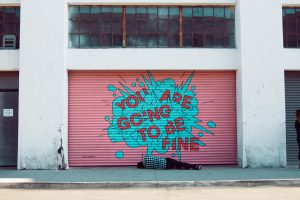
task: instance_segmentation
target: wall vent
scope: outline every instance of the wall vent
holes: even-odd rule
[[[3,38],[3,49],[16,49],[16,36],[14,35],[4,35]]]

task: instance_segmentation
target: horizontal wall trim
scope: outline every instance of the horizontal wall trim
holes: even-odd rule
[[[300,0],[282,0],[282,2],[283,6],[300,6]]]
[[[0,5],[3,6],[19,6],[21,4],[21,0],[0,0]]]
[[[218,4],[229,5],[235,5],[237,2],[237,0],[197,0],[199,1],[191,0],[185,0],[181,1],[173,0],[154,0],[146,2],[143,0],[112,0],[108,1],[108,0],[100,2],[99,4],[99,0],[67,0],[68,4],[77,5],[89,4],[91,5],[95,4],[99,5],[101,4],[106,5],[110,4],[111,5],[119,5],[123,4],[130,5],[145,5],[145,4],[149,5],[153,4],[158,5],[197,5],[201,4],[206,5],[214,5]],[[21,4],[21,0],[0,0],[0,5],[6,5],[10,6],[19,5]],[[300,0],[282,0],[283,7],[284,6],[300,6]]]
[[[0,50],[0,70],[3,71],[18,71],[19,69],[19,50]]]
[[[108,5],[106,4],[113,5],[201,5],[199,4],[208,5],[213,5],[217,4],[228,5],[232,5],[236,4],[237,0],[196,0],[184,0],[180,1],[176,0],[152,0],[148,1],[142,0],[108,0],[99,2],[99,0],[67,0],[68,3],[74,5],[83,5],[83,4],[87,5],[87,4],[91,5],[95,4],[100,5]]]
[[[68,49],[67,54],[67,70],[102,70],[106,69],[115,70],[142,70],[155,69],[162,70],[173,69],[210,70],[237,70],[239,66],[237,56],[238,49],[159,49],[143,49],[138,48],[134,49]]]
[[[300,70],[300,64],[299,60],[300,56],[300,49],[291,49],[285,48],[283,51],[283,62],[284,70]]]

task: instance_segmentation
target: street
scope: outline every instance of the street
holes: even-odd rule
[[[220,187],[216,188],[208,187],[206,188],[185,188],[181,189],[171,188],[149,189],[96,189],[67,190],[51,189],[0,189],[0,199],[3,200],[53,200],[57,199],[68,200],[141,200],[183,200],[181,199],[190,200],[196,199],[211,200],[251,200],[255,199],[260,200],[282,200],[286,199],[291,200],[300,200],[300,187],[224,187]]]

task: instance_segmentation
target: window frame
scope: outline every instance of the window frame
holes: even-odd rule
[[[86,5],[90,7],[90,13],[91,11],[91,7],[97,7],[101,8],[104,7],[122,7],[122,17],[121,21],[122,29],[122,33],[118,36],[122,36],[122,43],[120,46],[116,47],[113,44],[106,47],[103,46],[102,35],[100,44],[96,45],[95,47],[91,46],[91,34],[90,32],[89,42],[86,48],[232,48],[236,48],[235,13],[236,6],[232,5],[190,5],[192,6],[184,5],[115,5]],[[211,45],[205,44],[205,36],[208,35],[207,30],[203,29],[199,35],[202,35],[201,45],[195,45],[194,35],[198,34],[193,31],[193,23],[192,26],[192,46],[185,46],[184,35],[185,31],[183,28],[185,22],[183,18],[183,9],[192,7],[192,15],[195,8],[200,8],[202,11],[202,26],[205,27],[205,22],[204,9],[211,8],[212,14],[211,18],[212,22],[210,24],[212,28]],[[137,8],[146,8],[146,18],[142,20],[147,21],[146,32],[138,34],[137,28],[137,24],[139,20],[137,16]],[[166,20],[168,24],[168,28],[167,32],[163,33],[159,31],[159,8],[168,8],[168,15],[167,19],[160,19],[162,20]],[[148,23],[149,8],[156,8],[156,32],[151,33],[149,32]],[[125,12],[130,8],[135,9],[133,21],[135,21],[135,30],[128,31],[129,27],[127,23],[127,18],[129,15]],[[70,45],[71,41],[70,36],[77,33],[70,32],[69,28],[68,36],[69,48],[81,48],[79,36],[79,44],[74,46]],[[173,20],[178,22],[178,32],[172,32],[170,29],[170,24]],[[170,9],[177,8],[179,12],[176,19],[170,19]],[[217,38],[216,28],[216,22],[223,23],[223,32],[218,33],[220,38]],[[156,45],[153,47],[149,47],[149,39],[152,35],[156,37]],[[165,46],[159,46],[159,36],[164,36],[167,38]],[[138,40],[138,35],[147,39],[141,46],[137,44]],[[87,6],[85,5],[69,5],[69,15],[68,20],[70,24],[70,7],[78,7],[79,10],[81,6]],[[216,10],[222,8],[221,16],[218,16]],[[134,44],[130,44],[129,38],[133,37]],[[230,21],[233,30],[228,30]],[[179,38],[176,41],[171,39],[171,37]],[[170,44],[172,40],[174,45]],[[231,10],[228,14],[227,10]],[[192,18],[194,22],[194,15]]]
[[[283,44],[284,48],[300,48],[300,6],[296,7],[295,6],[291,7],[287,6],[283,6],[282,9],[282,14],[283,34]],[[288,13],[288,11],[291,11],[294,10],[294,13]],[[294,22],[294,26],[290,26],[293,24]]]
[[[16,39],[16,49],[19,49],[20,30],[20,13],[21,9],[20,6],[0,6],[0,9],[3,10],[3,15],[4,16],[0,16],[0,25],[2,28],[2,33],[0,28],[0,49],[4,49],[3,46],[3,36],[6,35],[15,35]],[[7,15],[6,10],[8,10],[9,9],[13,9],[14,11],[8,13],[13,13],[14,16],[10,17],[12,18],[7,19]],[[8,33],[6,32],[7,26],[6,26],[9,22],[11,25],[11,31]],[[1,12],[0,14],[1,15]]]

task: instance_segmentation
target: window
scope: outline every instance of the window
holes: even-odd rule
[[[69,48],[103,48],[122,47],[122,15],[123,11],[122,7],[102,6],[69,6]]]
[[[18,7],[0,7],[0,48],[3,48],[3,39],[4,35],[14,35],[16,38],[16,47],[17,49],[19,48],[19,44],[20,26],[20,8]]]
[[[300,7],[296,8],[290,7],[286,7],[284,8],[283,9],[283,33],[284,47],[289,48],[300,48]]]
[[[234,7],[216,7],[200,6],[195,7],[182,7],[182,23],[183,43],[182,47],[193,47],[222,48],[235,48],[235,26]]]
[[[165,47],[179,47],[179,7],[158,7],[154,6],[152,7],[126,7],[126,47],[146,47],[150,48]]]
[[[195,48],[199,47],[210,48],[235,48],[235,16],[234,7],[230,6],[193,6],[189,7],[183,6],[69,6],[69,47],[72,48],[169,48]]]

